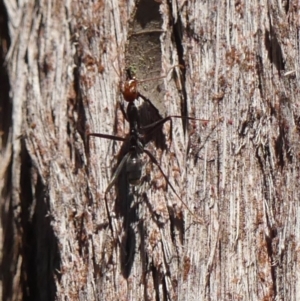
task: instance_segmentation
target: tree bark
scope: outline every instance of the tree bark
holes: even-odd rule
[[[173,0],[107,1],[4,1],[0,8],[1,16],[1,155],[0,181],[1,197],[1,300],[300,300],[299,263],[299,145],[300,128],[299,97],[299,54],[298,3],[294,1],[177,1]],[[137,99],[142,125],[146,125],[169,115],[180,115],[194,117],[200,120],[174,118],[155,132],[146,147],[156,159],[172,185],[167,184],[160,170],[145,153],[142,157],[145,162],[140,186],[128,185],[125,167],[110,190],[106,190],[120,162],[128,150],[129,143],[91,137],[87,139],[87,133],[98,133],[129,137],[129,125],[119,106],[126,106],[119,87],[126,77],[125,68],[131,68],[140,82],[139,92],[153,104]]]

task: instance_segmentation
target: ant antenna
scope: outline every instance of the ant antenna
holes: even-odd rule
[[[131,69],[129,68],[126,70],[128,79],[121,85],[121,91],[126,102],[133,102],[140,96],[141,96],[139,92],[138,91],[138,84],[143,83],[149,81],[158,80],[166,78],[173,69],[177,67],[184,68],[182,65],[178,64],[179,65],[172,66],[165,75],[157,77],[150,78],[142,80],[139,80],[134,77],[136,76],[132,76]]]
[[[169,68],[169,69],[166,74],[158,77],[155,77],[147,79],[142,80],[138,80],[138,83],[143,83],[148,81],[157,80],[163,79],[167,77],[168,77],[169,73],[174,69],[177,67],[182,68],[180,69],[184,69],[184,66],[179,64],[178,64],[176,65],[175,65]]]

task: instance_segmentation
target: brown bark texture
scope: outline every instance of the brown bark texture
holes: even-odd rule
[[[183,0],[112,0],[108,1],[68,0],[4,0],[0,6],[1,40],[0,158],[1,276],[0,297],[4,300],[273,300],[300,300],[299,250],[300,246],[299,167],[300,148],[299,73],[299,2],[292,0],[217,1]],[[174,118],[153,131],[145,148],[157,159],[144,152],[141,157],[144,162],[140,184],[135,186],[128,183],[131,155],[122,168],[118,168],[129,150],[130,139],[119,141],[91,136],[87,133],[101,133],[129,138],[129,124],[120,108],[127,107],[121,92],[121,85],[126,79],[126,69],[136,76],[141,97],[135,100],[143,127],[170,115],[190,116],[198,119]]]

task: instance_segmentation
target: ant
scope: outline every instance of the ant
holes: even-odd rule
[[[199,223],[203,224],[203,221],[196,217],[186,204],[180,197],[171,183],[155,157],[145,146],[149,141],[148,137],[161,127],[168,121],[172,122],[172,118],[183,118],[195,120],[201,120],[196,118],[183,116],[171,115],[145,126],[141,126],[139,111],[134,101],[140,97],[154,107],[150,100],[141,95],[138,90],[138,84],[146,81],[165,78],[167,75],[150,79],[139,81],[134,77],[131,74],[130,70],[127,70],[127,76],[128,78],[121,87],[121,91],[124,98],[128,103],[126,112],[122,105],[120,104],[122,112],[125,118],[129,123],[129,134],[126,138],[113,135],[98,133],[88,133],[88,140],[90,136],[102,138],[125,142],[125,141],[129,141],[129,149],[125,154],[116,169],[105,191],[105,204],[111,232],[113,233],[112,223],[112,219],[108,208],[107,195],[110,190],[117,180],[123,169],[125,168],[129,185],[139,185],[142,175],[142,170],[144,163],[140,157],[144,152],[158,168],[163,176],[167,184],[169,185],[173,192],[187,209],[190,213]],[[175,65],[170,70],[176,67]]]

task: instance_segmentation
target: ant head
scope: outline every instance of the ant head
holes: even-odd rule
[[[137,99],[139,95],[137,87],[138,83],[138,81],[135,76],[135,73],[132,67],[126,69],[126,81],[120,84],[120,89],[122,93],[125,100],[125,101],[129,102],[133,102]],[[120,77],[120,75],[116,68],[115,68],[114,64],[112,65],[117,75]]]
[[[137,89],[138,81],[134,75],[134,70],[133,72],[132,68],[128,68],[127,70],[126,68],[126,73],[127,77],[125,82],[123,83],[121,88],[124,99],[128,102],[134,102],[135,99],[137,99],[139,94]]]
[[[134,100],[138,98],[139,92],[138,94],[137,86],[138,82],[135,77],[131,78],[133,79],[127,80],[122,84],[122,88],[121,88],[124,99],[128,102],[134,102]]]

